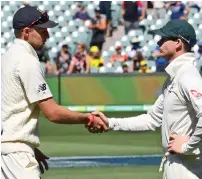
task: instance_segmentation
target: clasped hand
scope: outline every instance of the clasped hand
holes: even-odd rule
[[[98,111],[93,112],[92,113],[94,116],[94,120],[91,125],[86,124],[85,126],[88,130],[89,132],[94,133],[102,133],[104,130],[105,132],[108,131],[109,127],[108,120],[104,114]]]

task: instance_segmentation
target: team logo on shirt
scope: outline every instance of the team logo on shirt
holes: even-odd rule
[[[46,88],[46,83],[42,83],[44,84],[40,84],[38,88],[38,92],[44,91],[48,88]]]
[[[198,98],[202,97],[202,94],[199,92],[195,90],[190,90],[191,94],[196,98]]]

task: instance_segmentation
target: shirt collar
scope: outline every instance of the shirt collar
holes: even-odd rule
[[[15,44],[18,44],[22,45],[26,48],[27,52],[31,54],[37,58],[38,60],[38,56],[36,52],[32,46],[26,41],[21,39],[16,38],[14,41]]]
[[[181,55],[176,58],[166,67],[165,71],[170,75],[171,79],[174,78],[180,68],[186,63],[190,63],[194,64],[195,60],[195,56],[194,53],[185,53]]]

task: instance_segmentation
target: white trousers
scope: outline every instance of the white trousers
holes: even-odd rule
[[[163,179],[202,179],[202,157],[190,156],[180,155],[182,156],[176,155],[169,155],[168,157],[167,155],[167,160],[164,166],[164,174]]]
[[[1,178],[4,179],[40,179],[40,172],[38,163],[33,155],[27,152],[16,152],[14,153],[10,153],[5,155],[1,155]]]

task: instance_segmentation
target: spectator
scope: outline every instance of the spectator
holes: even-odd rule
[[[140,69],[137,71],[140,73],[152,73],[151,68],[150,70],[147,66],[147,62],[144,60],[143,59],[140,63]]]
[[[128,65],[124,63],[122,66],[123,72],[124,73],[128,73],[129,72]]]
[[[153,13],[153,7],[154,9],[153,2],[151,1],[141,1],[144,7],[145,7],[146,15],[146,16],[154,14]],[[141,12],[141,11],[140,10],[140,12]],[[141,15],[141,14],[140,13],[140,15]]]
[[[179,19],[183,19],[187,20],[188,19],[189,11],[190,11],[188,7],[187,7],[180,1],[176,1],[168,3],[168,7],[170,8],[172,13],[171,16],[171,20]]]
[[[101,58],[99,48],[96,46],[92,46],[90,49],[90,54],[89,52],[88,60],[90,64],[90,67],[96,67],[98,69],[102,66],[104,65],[104,60],[105,59]]]
[[[63,45],[61,49],[61,51],[59,51],[54,59],[55,63],[54,66],[54,73],[55,75],[62,74],[66,74],[68,70],[70,63],[71,59],[71,55],[68,49],[68,45]]]
[[[132,72],[137,71],[140,69],[140,62],[144,60],[142,53],[139,51],[137,51],[133,59],[132,59],[130,71]]]
[[[106,22],[107,26],[106,31],[106,35],[107,37],[111,36],[112,31],[111,26],[111,5],[112,1],[100,1],[99,3],[100,13],[105,15],[106,17]]]
[[[198,11],[199,12],[202,7],[202,2],[200,1],[192,1],[188,2],[189,7],[192,8],[196,8]]]
[[[202,41],[201,41],[199,42],[198,43],[198,47],[199,47],[197,51],[195,51],[196,58],[197,62],[196,60],[197,64],[197,67],[202,74]]]
[[[36,51],[37,54],[42,68],[42,71],[45,73],[43,74],[51,73],[52,71],[52,67],[50,61],[49,55],[48,54],[48,50],[44,47],[43,49],[37,50]]]
[[[136,54],[137,51],[141,51],[141,48],[139,39],[135,37],[135,38],[132,39],[130,43],[131,43],[132,49],[131,47],[131,51],[128,52],[128,59],[131,60],[133,59]]]
[[[155,60],[156,64],[156,72],[165,72],[165,68],[166,68],[168,64],[168,60],[164,59],[166,58],[161,57],[159,50],[159,47],[155,47],[157,48],[155,49],[153,54],[152,55]]]
[[[89,73],[90,69],[90,64],[88,60],[87,59],[85,48],[85,44],[78,44],[77,47],[77,51],[76,53],[72,58],[68,72],[68,74],[75,73]]]
[[[28,1],[23,1],[23,5],[26,6],[30,6],[30,2]]]
[[[97,46],[100,50],[101,51],[102,51],[102,47],[104,42],[105,42],[105,35],[107,26],[106,19],[105,15],[101,15],[99,9],[95,9],[95,19],[92,19],[92,23],[89,26],[90,29],[92,29],[93,33],[91,41],[90,46]]]
[[[131,29],[135,29],[139,28],[139,21],[143,20],[145,17],[145,8],[140,1],[124,1],[122,5],[122,12],[124,23],[125,30],[125,34],[129,34],[128,33]],[[139,17],[138,11],[138,7],[139,7],[143,8],[141,10],[141,14]]]
[[[153,3],[153,10],[152,14],[154,19],[159,19],[163,18],[161,14],[160,15],[160,10],[164,8],[165,8],[165,2],[161,1],[155,1],[151,2]]]
[[[128,56],[126,55],[122,55],[121,53],[122,49],[121,46],[117,46],[115,47],[116,53],[115,55],[112,55],[111,59],[111,63],[113,66],[115,62],[118,61],[122,63],[123,63],[128,60]]]
[[[73,18],[74,19],[79,19],[83,21],[90,20],[91,18],[86,10],[86,7],[87,5],[85,1],[78,4],[79,11],[77,11]]]

